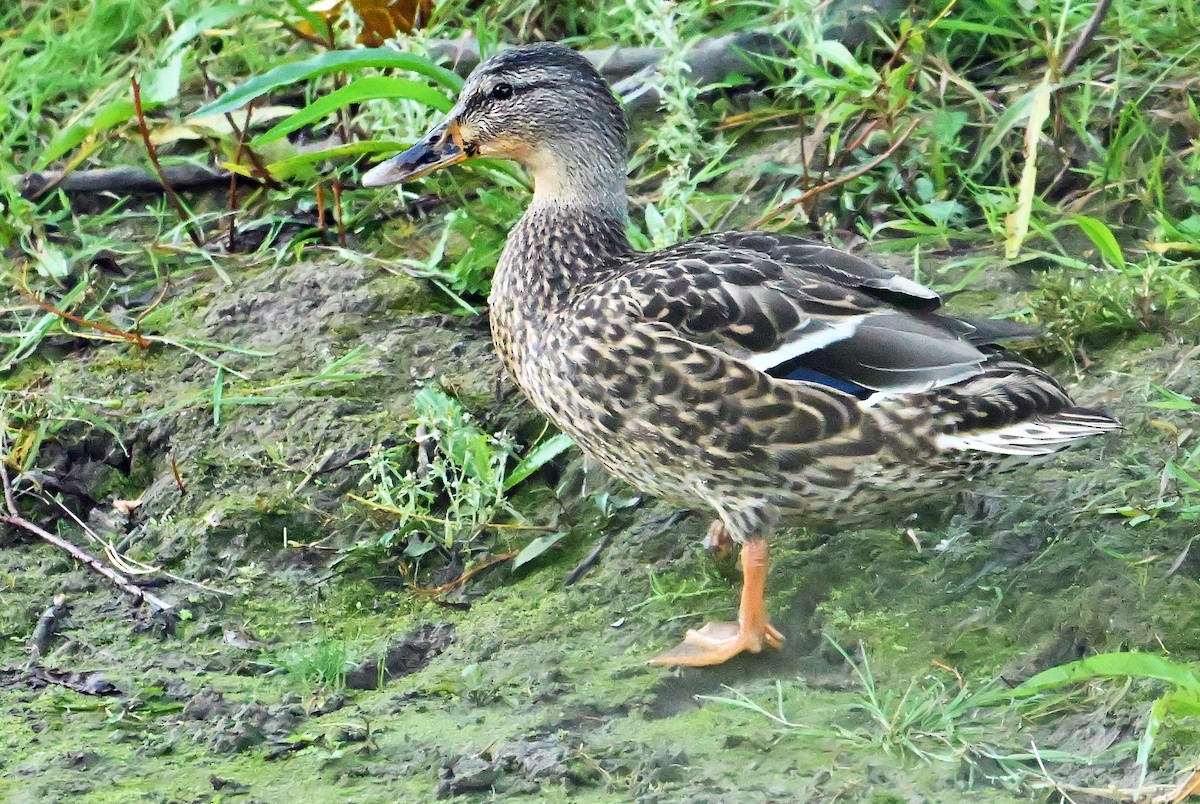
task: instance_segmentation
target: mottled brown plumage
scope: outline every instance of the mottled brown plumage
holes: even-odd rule
[[[484,62],[472,73],[448,118],[417,146],[366,174],[364,184],[373,186],[407,180],[475,155],[512,158],[531,168],[535,184],[534,200],[510,236],[496,271],[490,300],[492,336],[509,373],[534,405],[588,454],[636,488],[687,507],[714,511],[721,525],[711,535],[743,544],[744,587],[739,623],[711,623],[656,660],[663,664],[714,664],[737,653],[781,644],[782,636],[767,623],[762,599],[768,537],[780,519],[843,521],[903,510],[904,501],[957,479],[1040,458],[1118,424],[1101,413],[1074,406],[1064,389],[1046,373],[986,345],[1004,326],[964,321],[940,312],[940,298],[929,289],[844,252],[795,237],[759,232],[729,232],[702,236],[657,252],[637,253],[626,238],[625,119],[609,88],[585,59],[560,45],[546,44],[511,49]]]

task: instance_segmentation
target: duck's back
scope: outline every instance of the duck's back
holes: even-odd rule
[[[939,485],[947,475],[980,472],[1054,453],[1080,438],[1118,426],[1109,416],[1078,407],[1049,375],[988,345],[990,341],[1024,331],[1001,323],[971,322],[939,313],[940,299],[932,290],[851,255],[807,240],[771,234],[732,232],[700,237],[660,251],[593,262],[586,277],[572,276],[554,303],[538,315],[538,347],[508,360],[523,376],[518,380],[537,406],[611,471],[649,492],[691,504],[765,493],[781,509],[811,510],[855,504],[852,498]]]

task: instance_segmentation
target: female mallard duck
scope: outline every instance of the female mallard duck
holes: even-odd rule
[[[533,172],[533,201],[510,234],[494,276],[489,310],[494,343],[511,376],[536,407],[609,471],[644,492],[717,514],[709,537],[740,543],[743,584],[738,623],[708,623],[652,662],[696,666],[722,663],[734,655],[782,645],[783,637],[767,620],[764,601],[769,536],[780,519],[831,520],[901,510],[907,496],[924,495],[948,481],[1057,452],[1075,441],[1120,426],[1105,414],[1075,406],[1061,385],[1041,370],[987,348],[988,327],[940,314],[937,293],[842,251],[794,237],[763,232],[728,232],[702,236],[656,252],[637,253],[626,238],[626,119],[609,87],[587,60],[560,44],[513,47],[476,67],[446,119],[412,148],[367,172],[362,184],[371,187],[407,181],[476,156],[516,160]]]

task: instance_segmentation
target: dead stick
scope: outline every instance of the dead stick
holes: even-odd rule
[[[83,318],[67,311],[62,310],[38,297],[19,283],[14,288],[18,294],[32,302],[42,310],[83,327],[90,328],[117,337],[134,344],[143,349],[149,348],[150,342],[136,330],[131,332],[125,331]]]
[[[236,219],[237,213],[237,176],[236,172],[231,172],[228,193],[228,205],[230,213],[227,247],[228,252],[233,252],[235,248],[237,227]],[[233,120],[232,114],[227,113],[225,117],[237,134],[238,139],[234,162],[239,162],[246,144],[245,136],[248,131],[254,104],[252,100],[246,107],[245,126],[239,131]]]
[[[349,125],[346,107],[342,106],[337,109],[337,129],[342,143],[349,143]],[[332,51],[337,49],[332,25],[327,20],[326,27],[327,48]],[[335,70],[332,75],[334,92],[340,91],[343,87],[343,73]],[[335,180],[335,194],[336,192],[336,178]],[[345,246],[344,242],[340,245]]]
[[[2,482],[7,514],[0,514],[0,521],[29,532],[69,554],[73,558],[109,580],[126,593],[134,597],[140,603],[147,603],[157,610],[164,612],[174,611],[176,607],[172,604],[143,589],[80,548],[49,532],[21,516],[15,502],[7,465],[0,458],[0,482]]]
[[[177,461],[173,453],[170,458],[173,477],[181,495],[185,495],[187,491],[181,476]]]
[[[1111,0],[1098,0],[1096,7],[1081,33],[1069,50],[1060,67],[1060,76],[1065,79],[1073,70],[1082,54],[1083,50],[1090,44],[1098,30],[1111,4]]]
[[[466,571],[453,580],[436,587],[418,587],[414,585],[407,586],[411,592],[421,595],[434,596],[439,595],[464,583],[477,574],[497,564],[505,562],[517,557],[520,552],[515,550],[492,558]]]
[[[338,242],[340,247],[345,248],[347,244],[346,233],[343,217],[341,195],[341,188],[340,179],[334,175],[331,185],[334,199],[334,213],[338,236]]]
[[[323,236],[326,232],[325,209],[325,203],[324,199],[323,186],[322,182],[318,181],[315,187],[315,192],[317,209],[318,229]]]
[[[68,193],[109,193],[118,195],[129,193],[161,193],[164,187],[160,178],[153,173],[136,166],[128,166],[74,171],[64,176],[62,171],[47,171],[25,174],[16,178],[21,195],[26,198],[36,199],[52,187]],[[229,171],[195,165],[165,165],[163,171],[171,185],[178,189],[198,189],[220,184],[228,181]]]
[[[203,248],[204,243],[201,235],[166,176],[160,163],[146,123],[140,93],[140,85],[136,76],[131,76],[134,107],[139,129],[149,158],[156,173],[170,202],[193,243],[198,248]]]
[[[840,176],[830,181],[806,191],[799,196],[773,208],[749,225],[749,229],[756,229],[778,216],[783,212],[793,208],[830,189],[834,188],[865,174],[886,160],[903,144],[916,128],[920,121],[915,119],[908,127],[883,153],[856,169]]]
[[[309,34],[300,30],[282,18],[276,19],[282,27],[299,39],[321,47],[328,47],[327,42],[314,34]]]

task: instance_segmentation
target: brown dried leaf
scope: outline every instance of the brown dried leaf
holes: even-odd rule
[[[363,29],[358,38],[358,43],[370,46],[377,46],[401,33],[409,33],[430,17],[433,4],[432,0],[348,0],[363,24]],[[309,10],[318,15],[331,25],[337,23],[346,0],[318,0],[309,6]],[[311,33],[306,26],[301,26],[302,30]]]
[[[1200,770],[1195,770],[1187,779],[1183,780],[1177,788],[1169,794],[1168,802],[1171,804],[1178,804],[1196,796],[1200,796]]]
[[[221,139],[235,137],[233,127],[226,115],[210,115],[190,118],[185,123],[168,123],[151,131],[151,142],[155,145],[164,145],[179,141],[213,138]],[[280,105],[272,105],[254,109],[251,129],[263,128],[267,123],[284,118],[298,111],[295,107]],[[243,121],[236,121],[240,127]]]

